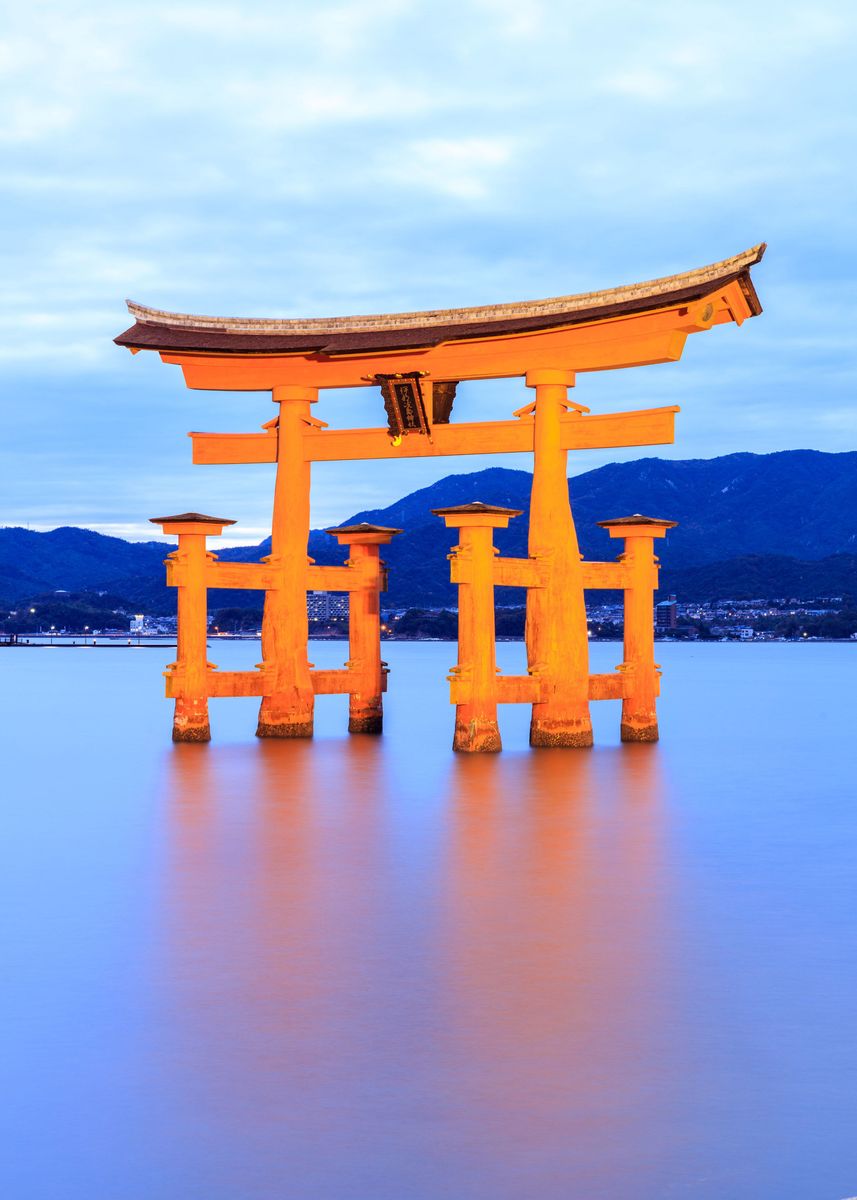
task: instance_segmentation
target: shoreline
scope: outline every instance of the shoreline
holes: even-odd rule
[[[0,649],[74,648],[79,649],[177,649],[176,641],[160,641],[145,638],[133,642],[117,639],[106,639],[89,642],[55,639],[51,641],[22,641],[0,640]],[[656,638],[655,644],[715,645],[732,644],[758,645],[763,644],[835,644],[840,645],[857,644],[857,638],[796,637],[792,638],[736,638],[685,639],[679,638]],[[422,644],[443,643],[451,645],[457,644],[457,638],[390,637],[382,639],[382,644]],[[261,638],[226,635],[207,639],[210,645],[226,642],[260,642]],[[309,638],[310,643],[348,643],[347,636]],[[623,638],[590,638],[589,644],[611,644],[622,646]],[[512,643],[523,644],[524,638],[496,638],[497,644]]]

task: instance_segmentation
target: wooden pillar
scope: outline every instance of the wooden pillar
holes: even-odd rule
[[[624,591],[624,661],[619,669],[625,677],[625,695],[623,699],[621,722],[621,740],[625,742],[656,742],[659,736],[656,705],[659,688],[659,670],[654,659],[654,594],[658,584],[658,561],[654,553],[654,538],[665,536],[667,529],[675,527],[676,523],[635,514],[631,516],[597,523],[609,531],[611,538],[624,538],[624,552],[620,557],[627,570],[627,582]]]
[[[278,386],[273,389],[273,399],[279,406],[277,463],[273,511],[271,553],[265,560],[276,570],[278,584],[266,592],[262,628],[262,663],[273,679],[273,692],[262,699],[256,735],[260,737],[294,738],[313,736],[314,695],[307,652],[308,626],[306,602],[307,555],[310,505],[310,464],[304,459],[303,442],[312,403],[317,399],[317,389],[303,386]]]
[[[588,641],[581,558],[568,496],[567,453],[561,442],[561,419],[568,405],[567,388],[575,383],[573,371],[540,370],[527,373],[526,384],[535,389],[534,424],[534,466],[530,513],[528,552],[543,569],[544,586],[527,592],[526,639],[529,671],[539,679],[541,700],[533,705],[529,744],[539,747],[591,747],[592,733],[588,697]]]
[[[503,749],[497,721],[497,681],[494,600],[494,559],[497,552],[493,545],[493,528],[506,528],[511,517],[519,515],[521,511],[475,503],[432,510],[434,514],[443,518],[448,528],[459,528],[460,544],[453,548],[451,574],[453,582],[458,583],[458,662],[451,675],[453,697],[457,700],[453,750],[463,752],[496,752]]]
[[[380,546],[389,543],[401,530],[364,523],[334,528],[327,530],[340,544],[349,546],[349,568],[355,572],[359,585],[349,592],[349,669],[358,679],[358,690],[349,693],[349,732],[355,734],[381,734],[383,726],[384,665],[381,658],[380,627],[380,595],[386,585],[384,565],[380,558]]]
[[[207,599],[206,566],[210,557],[206,549],[206,536],[221,534],[224,527],[235,522],[195,513],[187,513],[169,517],[153,518],[151,522],[161,525],[164,534],[178,536],[178,549],[166,559],[168,585],[177,587],[177,659],[167,672],[168,694],[175,697],[175,706],[172,739],[177,742],[206,742],[210,740],[207,685]]]

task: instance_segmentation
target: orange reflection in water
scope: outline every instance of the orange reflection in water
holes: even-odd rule
[[[473,1175],[495,1195],[567,1195],[568,1181],[598,1189],[624,1179],[625,1158],[639,1157],[642,1108],[662,1103],[651,1091],[653,1078],[667,1080],[674,1055],[668,890],[661,827],[663,790],[656,747],[447,760],[418,786],[410,763],[395,761],[380,740],[175,748],[167,761],[166,792],[172,833],[166,877],[168,1013],[176,1104],[189,1106],[214,1137],[210,1170],[227,1171],[235,1156],[244,1158],[247,1186],[281,1186],[287,1161],[302,1181],[298,1195],[473,1195],[463,1183]]]
[[[351,1106],[372,1071],[373,1039],[387,1037],[382,1017],[370,1011],[390,981],[386,974],[393,951],[396,917],[386,898],[385,839],[380,819],[384,801],[382,753],[374,742],[358,739],[338,745],[263,742],[245,747],[176,747],[168,761],[166,777],[168,809],[172,824],[172,858],[166,879],[169,962],[164,973],[171,982],[171,1024],[182,1104],[188,1104],[228,1138],[258,1138],[250,1114],[264,1111],[267,1129],[286,1141],[268,1151],[277,1161],[298,1127],[302,1149],[324,1173],[328,1143],[352,1123]],[[264,1169],[265,1155],[246,1165],[249,1173]]]
[[[677,1049],[670,1031],[671,988],[661,820],[662,785],[656,748],[641,746],[591,754],[546,752],[502,764],[483,759],[456,762],[450,778],[450,826],[443,886],[447,903],[440,942],[445,956],[446,1011],[449,1015],[448,1057],[459,1064],[455,1102],[462,1123],[475,1108],[485,1161],[491,1161],[490,1148],[502,1144],[504,1165],[497,1175],[497,1187],[526,1182],[535,1156],[546,1164],[562,1161],[580,1183],[599,1188],[614,1171],[621,1178],[623,1156],[639,1160],[638,1127],[644,1105],[658,1105],[650,1084]],[[560,1186],[562,1169],[557,1177],[547,1171],[543,1186]]]

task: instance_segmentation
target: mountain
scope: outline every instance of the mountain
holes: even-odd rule
[[[687,598],[750,595],[811,595],[857,592],[857,451],[835,454],[798,449],[765,455],[743,453],[702,460],[644,459],[601,467],[571,479],[570,492],[582,551],[588,559],[614,559],[620,547],[595,522],[640,511],[680,522],[659,547],[664,586]],[[346,523],[367,520],[405,530],[383,553],[390,570],[389,604],[397,606],[447,604],[455,600],[445,561],[454,536],[430,510],[476,499],[524,510],[506,531],[497,531],[496,543],[503,554],[525,555],[531,474],[497,467],[469,474],[450,475],[387,506],[354,514]],[[102,589],[124,596],[141,610],[171,612],[175,599],[164,585],[162,561],[170,546],[161,542],[133,543],[66,526],[47,533],[0,527],[0,600],[8,603],[51,590]],[[309,553],[319,563],[341,562],[344,552],[321,530],[310,534]],[[222,560],[255,561],[271,549],[268,538],[259,545],[219,550]],[[258,593],[213,592],[212,605],[259,605]],[[508,603],[520,598],[503,591]]]
[[[131,542],[75,527],[61,527],[48,532],[36,532],[16,527],[0,528],[0,598],[11,603],[25,597],[58,589],[72,591],[93,588],[125,593],[114,585],[131,577],[156,575],[162,567],[165,550],[163,542]]]
[[[857,554],[838,554],[815,561],[800,560],[780,555],[750,555],[715,563],[663,569],[660,578],[660,591],[674,594],[685,599],[717,600],[730,599],[740,600],[781,598],[812,599],[823,597],[849,597],[857,600]]]
[[[570,480],[569,489],[582,553],[591,560],[616,558],[620,545],[597,526],[598,520],[640,512],[680,522],[658,546],[665,586],[689,598],[736,597],[742,575],[753,582],[752,595],[767,594],[809,595],[857,591],[857,452],[834,454],[800,450],[764,455],[741,453],[708,460],[675,461],[650,458],[598,468]],[[497,467],[475,473],[449,476],[382,509],[366,510],[352,517],[405,529],[383,553],[390,569],[389,601],[393,604],[422,603],[430,606],[450,602],[455,594],[445,571],[436,569],[450,549],[450,534],[430,509],[477,499],[524,510],[505,531],[497,531],[495,542],[504,555],[525,555],[531,474]],[[821,562],[839,554],[841,562]],[[715,564],[729,564],[720,574]],[[763,569],[759,560],[773,560]]]
[[[857,553],[857,452],[834,454],[799,449],[764,455],[742,453],[704,460],[669,460],[650,458],[604,466],[571,479],[569,488],[581,549],[588,558],[612,557],[616,546],[596,522],[640,511],[679,522],[663,546],[662,561],[676,567],[718,561],[745,555],[778,554],[812,560],[838,553]],[[491,468],[472,474],[450,476],[383,509],[365,511],[354,518],[405,527],[409,531],[437,520],[430,516],[430,508],[476,499],[524,509],[524,515],[511,523],[508,539],[519,554],[524,548],[531,476],[528,472]]]

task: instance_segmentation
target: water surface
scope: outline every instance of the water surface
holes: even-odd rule
[[[665,672],[660,745],[620,746],[617,703],[597,704],[594,751],[528,751],[526,707],[502,709],[503,755],[469,758],[451,755],[452,718],[444,678],[454,645],[389,643],[384,650],[393,670],[384,739],[348,738],[344,698],[321,697],[313,743],[257,742],[254,700],[213,701],[211,745],[173,747],[160,670],[172,650],[11,649],[0,651],[3,758],[4,1089],[2,1195],[14,1200],[612,1200],[835,1200],[857,1194],[857,974],[853,675],[857,645],[659,645]],[[210,654],[223,668],[253,664],[257,645],[212,643]],[[594,645],[594,670],[611,670],[621,647]],[[314,646],[317,666],[341,664],[345,646]],[[520,669],[521,646],[500,646],[508,670]]]

